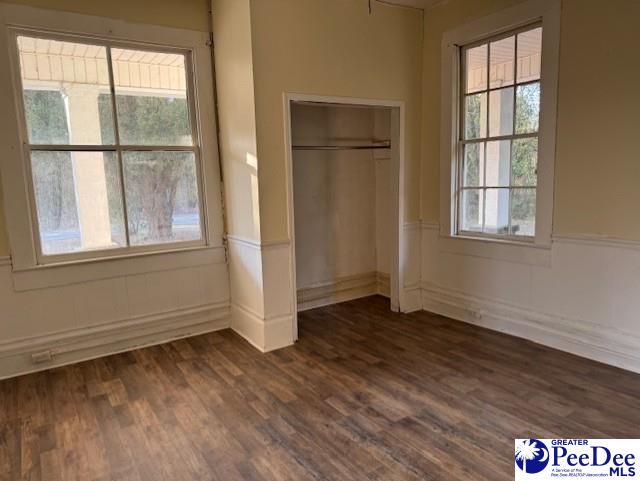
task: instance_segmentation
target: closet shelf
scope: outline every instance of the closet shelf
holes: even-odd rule
[[[390,149],[390,141],[383,141],[372,144],[350,145],[293,145],[292,148],[294,150],[360,150],[383,149]]]

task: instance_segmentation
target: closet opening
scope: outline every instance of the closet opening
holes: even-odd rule
[[[285,96],[285,125],[288,160],[289,230],[291,242],[291,269],[292,301],[294,308],[294,332],[297,339],[297,314],[304,310],[377,294],[390,298],[390,308],[395,311],[401,310],[401,292],[399,280],[402,276],[401,256],[402,236],[402,187],[400,182],[403,160],[403,105],[399,102],[358,99],[346,99],[290,94]]]

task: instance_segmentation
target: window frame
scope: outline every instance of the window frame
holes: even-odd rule
[[[23,139],[25,168],[28,173],[28,189],[29,193],[37,260],[38,264],[56,263],[75,260],[92,259],[132,254],[201,246],[206,245],[207,239],[204,218],[204,200],[202,194],[202,173],[195,99],[195,88],[193,80],[193,64],[191,58],[191,50],[172,47],[152,46],[136,42],[112,41],[86,36],[48,32],[35,29],[16,28],[10,27],[11,43],[16,55],[15,63],[19,65],[19,51],[17,41],[19,36],[86,44],[105,48],[108,73],[114,135],[114,145],[105,144],[93,145],[67,144],[30,144],[28,136],[28,128],[24,98],[24,88],[19,69],[15,81],[18,88],[16,93],[20,98],[18,102],[21,134]],[[31,154],[36,151],[89,152],[114,152],[117,158],[120,182],[120,193],[122,201],[126,246],[47,255],[43,252],[37,211],[34,181],[31,169]],[[111,50],[115,48],[182,54],[185,58],[186,94],[191,132],[192,146],[166,145],[123,145],[120,141],[115,82]],[[195,158],[198,195],[199,226],[201,234],[200,240],[176,242],[155,243],[135,246],[130,244],[123,153],[128,151],[192,152]]]
[[[0,161],[5,202],[5,211],[11,246],[11,254],[14,271],[19,271],[45,267],[129,258],[151,254],[175,253],[223,246],[222,209],[217,141],[214,136],[203,136],[203,132],[217,132],[212,81],[212,63],[209,36],[202,32],[140,24],[134,24],[98,17],[6,4],[0,6],[0,62],[4,61],[11,66],[0,75],[0,88],[6,97],[7,114],[0,137],[7,147],[7,154]],[[28,141],[17,39],[20,34],[97,45],[114,48],[160,51],[185,55],[187,97],[193,146],[122,146],[117,138],[113,145],[80,146],[85,150],[122,152],[126,150],[143,151],[147,150],[194,151],[199,199],[199,211],[201,238],[197,240],[111,248],[52,255],[44,255],[41,248],[29,154],[33,147]],[[113,68],[107,56],[110,81],[109,91],[114,95]],[[54,145],[56,151],[71,146]],[[121,178],[121,190],[124,198],[124,178]],[[36,145],[36,150],[45,150],[43,145]],[[114,129],[116,120],[114,110]]]
[[[555,149],[560,23],[560,0],[530,0],[479,19],[444,33],[442,41],[441,123],[440,200],[441,237],[480,242],[486,244],[505,244],[536,247],[549,247],[551,243]],[[498,234],[458,230],[459,220],[458,189],[461,185],[460,159],[463,154],[461,130],[463,125],[464,95],[462,54],[464,49],[501,39],[538,26],[542,28],[542,52],[540,83],[541,88],[540,113],[538,132],[538,153],[536,197],[536,227],[535,236],[518,236],[510,234]],[[516,82],[514,77],[514,102]],[[488,84],[486,92],[491,90]],[[477,251],[477,246],[470,250]],[[492,257],[496,250],[492,249]]]
[[[514,235],[510,233],[504,234],[496,234],[488,232],[463,230],[461,226],[461,200],[464,190],[481,190],[484,194],[484,208],[486,209],[486,191],[490,189],[507,189],[509,193],[509,231],[511,227],[511,202],[513,189],[524,189],[535,190],[537,200],[538,183],[534,186],[525,186],[513,185],[512,171],[513,163],[513,141],[534,138],[539,142],[540,127],[536,132],[517,134],[515,127],[517,119],[516,115],[517,87],[522,86],[540,84],[542,93],[542,73],[539,79],[517,83],[517,35],[537,28],[542,28],[542,22],[539,20],[534,22],[462,45],[458,47],[459,57],[458,61],[460,65],[458,82],[459,96],[458,127],[455,204],[455,234],[462,237],[483,238],[528,243],[534,242],[535,236]],[[490,116],[490,94],[494,91],[498,91],[513,87],[513,133],[508,135],[491,136],[489,131],[490,125],[488,117],[486,124],[486,136],[475,139],[464,139],[465,121],[465,96],[481,93],[487,93],[487,115]],[[484,170],[483,179],[486,185],[487,155],[486,143],[507,140],[511,142],[509,186],[491,186],[463,187],[463,163],[465,146],[476,143],[484,143]],[[491,44],[512,36],[515,38],[514,51],[514,79],[511,85],[496,87],[490,87],[490,66]],[[487,44],[487,89],[466,93],[465,88],[466,73],[464,57],[467,50]],[[483,226],[486,218],[486,212],[483,208]],[[544,40],[544,28],[541,34]]]

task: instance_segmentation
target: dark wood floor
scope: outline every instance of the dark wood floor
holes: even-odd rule
[[[389,313],[386,299],[374,297],[305,312],[300,317],[300,340],[295,346],[263,356],[229,330],[0,382],[0,480],[84,481],[279,480],[513,480],[513,438],[518,437],[638,437],[640,433],[640,376],[503,335],[426,313],[400,315]]]

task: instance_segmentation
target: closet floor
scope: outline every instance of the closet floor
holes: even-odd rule
[[[300,313],[300,341],[293,347],[262,355],[229,329],[0,382],[0,480],[84,481],[330,480],[513,480],[514,437],[636,437],[640,418],[640,376],[501,334],[424,312],[405,315],[390,313],[387,299],[372,297]]]

